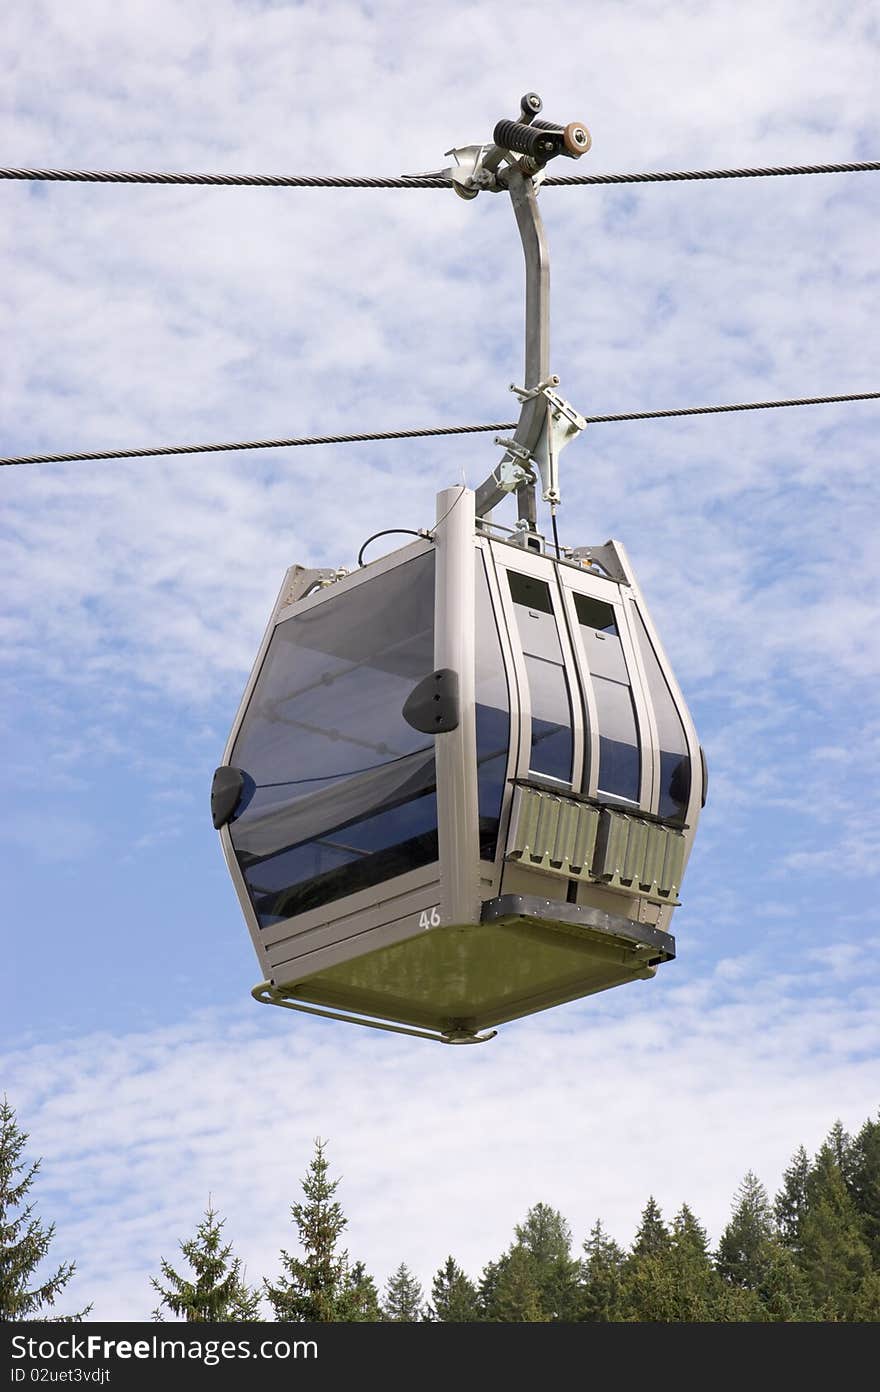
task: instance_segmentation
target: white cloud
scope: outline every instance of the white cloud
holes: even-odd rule
[[[710,753],[711,792],[679,917],[699,981],[665,976],[650,988],[514,1026],[491,1048],[454,1054],[236,1010],[149,1032],[81,1036],[122,1000],[132,1019],[154,1020],[181,974],[192,980],[210,945],[222,963],[238,909],[215,924],[202,830],[186,800],[218,754],[286,565],[351,563],[370,531],[431,522],[434,491],[462,475],[477,484],[499,458],[490,438],[4,470],[2,724],[13,786],[8,923],[23,923],[11,993],[35,1042],[9,1060],[16,1105],[47,1162],[41,1192],[102,1313],[148,1313],[147,1273],[192,1230],[211,1189],[253,1274],[271,1274],[315,1133],[329,1134],[353,1248],[382,1275],[403,1257],[427,1278],[451,1245],[472,1272],[503,1245],[530,1202],[558,1203],[582,1235],[599,1212],[624,1241],[649,1190],[671,1210],[686,1197],[717,1232],[742,1171],[754,1166],[772,1186],[796,1143],[815,1145],[836,1114],[854,1126],[876,1105],[877,1029],[869,993],[863,880],[878,864],[870,811],[877,780],[877,405],[590,428],[563,458],[562,539],[625,541]],[[12,85],[3,163],[105,168],[394,173],[440,167],[449,145],[483,139],[526,89],[543,91],[548,115],[587,120],[594,134],[589,170],[714,167],[877,158],[876,27],[870,5],[684,3],[562,4],[540,46],[526,2],[292,5],[240,0],[83,0],[74,7],[39,0],[11,8],[0,43]],[[0,306],[9,352],[0,391],[3,454],[505,419],[521,369],[522,263],[508,202],[486,194],[468,205],[445,193],[0,185]],[[875,241],[880,177],[862,175],[542,192],[553,270],[553,357],[566,396],[588,413],[877,388]],[[204,991],[222,1000],[237,988],[221,964]],[[156,894],[168,911],[147,927],[136,915]],[[107,952],[107,915],[133,929]],[[149,930],[150,961],[130,960]]]
[[[814,1149],[838,1115],[851,1130],[877,1110],[875,1055],[880,1034],[870,990],[836,996],[832,988],[849,974],[856,945],[840,941],[793,974],[768,976],[761,956],[728,959],[702,980],[678,987],[671,973],[651,985],[508,1026],[490,1046],[457,1051],[275,1013],[267,1018],[237,1008],[190,1017],[174,1027],[141,1034],[98,1034],[19,1050],[5,1059],[4,1075],[34,1153],[44,1155],[39,1208],[60,1221],[56,1247],[79,1262],[78,1292],[96,1300],[95,1318],[140,1318],[149,1314],[148,1275],[191,1233],[210,1191],[253,1278],[277,1271],[279,1247],[296,1243],[288,1217],[318,1133],[324,1136],[349,1224],[348,1245],[382,1280],[403,1259],[427,1282],[449,1250],[475,1274],[511,1240],[513,1225],[539,1199],[561,1208],[581,1242],[598,1215],[621,1241],[630,1242],[641,1207],[652,1192],[669,1215],[687,1200],[719,1237],[737,1184],[751,1166],[773,1191],[798,1143]]]

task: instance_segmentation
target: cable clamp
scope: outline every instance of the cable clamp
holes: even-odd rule
[[[496,437],[495,443],[504,448],[506,452],[493,476],[498,487],[505,492],[513,492],[526,485],[535,482],[536,475],[532,466],[532,457],[528,449],[513,439]]]
[[[586,428],[587,420],[554,389],[559,383],[559,376],[553,375],[529,389],[511,383],[510,389],[523,404],[543,397],[546,407],[537,442],[529,457],[530,461],[540,474],[543,487],[542,498],[552,506],[561,502],[559,482],[559,456],[564,448]]]
[[[455,161],[453,165],[440,170],[429,171],[418,175],[404,175],[403,178],[445,178],[461,198],[471,201],[482,190],[501,191],[495,173],[485,166],[487,155],[495,148],[487,143],[450,149],[444,153]]]

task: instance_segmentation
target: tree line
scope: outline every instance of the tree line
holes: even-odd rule
[[[348,1221],[336,1196],[339,1179],[331,1179],[325,1141],[317,1140],[298,1201],[290,1209],[297,1250],[280,1250],[280,1274],[250,1286],[242,1262],[224,1235],[225,1221],[209,1201],[201,1221],[173,1261],[162,1258],[152,1282],[155,1319],[240,1323],[269,1317],[282,1322],[653,1322],[880,1321],[880,1114],[851,1137],[837,1121],[812,1159],[802,1146],[796,1151],[773,1201],[755,1173],[747,1172],[733,1200],[730,1218],[714,1251],[703,1225],[687,1203],[667,1222],[653,1196],[643,1206],[633,1244],[625,1250],[597,1219],[579,1251],[564,1215],[540,1201],[515,1225],[512,1243],[473,1279],[450,1254],[437,1270],[428,1293],[403,1261],[380,1290],[362,1262],[351,1259],[342,1242]],[[27,1138],[5,1098],[0,1110],[0,1320],[86,1319],[92,1307],[65,1316],[50,1313],[76,1270],[71,1261],[38,1278],[55,1232],[37,1217],[29,1193],[40,1164],[22,1159]]]

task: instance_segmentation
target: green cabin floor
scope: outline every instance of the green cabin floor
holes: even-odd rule
[[[405,941],[355,958],[309,977],[275,983],[295,1000],[436,1030],[481,1029],[630,981],[653,977],[652,950],[569,926],[514,917],[490,923],[431,929]]]

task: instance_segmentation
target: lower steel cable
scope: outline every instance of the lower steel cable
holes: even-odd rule
[[[242,442],[154,447],[149,448],[19,456],[0,458],[0,466],[95,461],[308,446],[386,441],[514,430],[518,422],[457,426]],[[601,424],[825,404],[846,403],[880,399],[880,391],[813,397],[588,416],[586,424]]]

